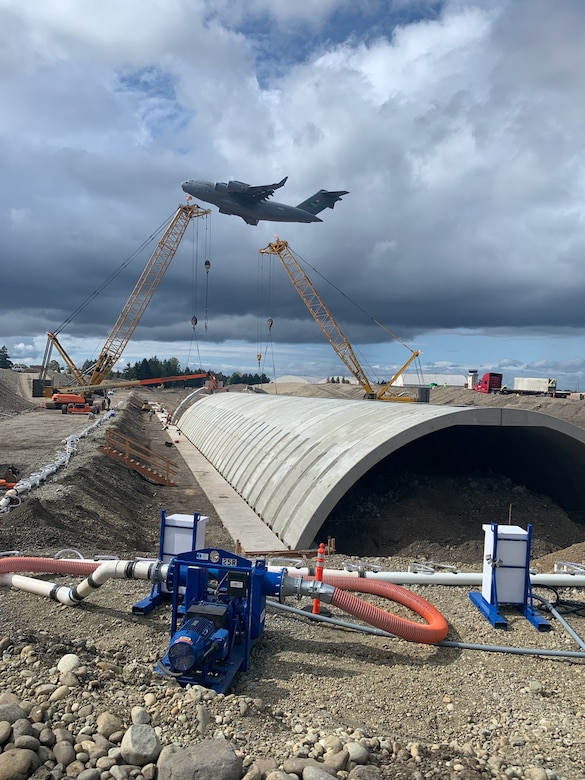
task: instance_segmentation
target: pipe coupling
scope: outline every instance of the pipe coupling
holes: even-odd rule
[[[335,590],[334,586],[315,580],[304,580],[300,577],[292,577],[287,575],[282,578],[281,593],[282,597],[293,595],[299,600],[303,597],[316,598],[325,603],[331,603],[332,598]]]

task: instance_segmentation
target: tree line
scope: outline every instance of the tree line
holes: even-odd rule
[[[178,387],[184,386],[199,387],[204,386],[206,379],[215,376],[216,380],[225,386],[239,384],[253,385],[267,383],[271,380],[264,374],[235,372],[230,375],[208,369],[187,367],[182,371],[179,360],[175,357],[162,360],[155,356],[148,359],[143,359],[132,364],[128,362],[123,370],[110,372],[107,379],[112,380],[126,381],[182,376],[200,373],[205,375],[197,379],[181,380],[173,384]],[[0,368],[11,369],[14,364],[10,359],[6,345],[0,346]],[[49,363],[49,369],[59,373],[67,371],[55,359]],[[91,368],[92,364],[88,359],[81,368],[82,373]]]
[[[176,382],[179,387],[185,384],[196,387],[203,386],[206,380],[214,376],[218,382],[222,382],[224,386],[238,384],[259,384],[271,382],[265,374],[235,372],[229,375],[209,369],[205,369],[201,367],[186,367],[183,371],[178,360],[175,356],[165,360],[160,360],[155,356],[151,358],[138,361],[132,365],[128,362],[122,371],[112,372],[110,379],[129,380],[137,380],[175,376],[182,376],[200,373],[206,375],[199,378]]]

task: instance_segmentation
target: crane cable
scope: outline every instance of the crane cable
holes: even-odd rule
[[[197,308],[196,296],[197,284],[198,261],[199,241],[199,224],[197,221],[197,225],[192,224],[192,257],[191,280],[191,309],[193,313],[191,320],[192,332],[188,351],[186,368],[190,368],[191,356],[194,340],[196,347],[199,366],[201,366],[201,362],[199,348],[199,344],[197,339],[196,326],[198,321],[196,316]]]
[[[307,261],[296,252],[294,253],[303,263],[309,267],[342,296],[356,307],[360,311],[364,314],[375,324],[391,336],[392,338],[403,346],[413,354],[417,350],[414,350],[410,347],[384,325],[371,315],[349,296],[345,293]]]
[[[53,333],[57,335],[62,331],[65,326],[69,324],[116,278],[125,270],[128,266],[144,249],[147,246],[155,240],[158,236],[168,225],[173,215],[166,219],[123,263],[106,278],[74,311]]]
[[[387,333],[396,341],[404,347],[413,355],[417,352],[409,346],[397,336],[388,328],[367,312],[364,308],[345,293],[307,261],[296,252],[295,255],[302,263],[310,268],[328,284],[366,316],[375,324]],[[422,371],[418,357],[416,363],[417,366],[416,371],[423,384]],[[367,363],[362,355],[362,361]]]
[[[257,352],[258,374],[261,379],[268,349],[269,343],[271,350],[274,374],[274,355],[272,339],[272,332],[273,318],[269,315],[266,321],[268,328],[268,338],[264,354],[262,353],[264,342],[264,338],[261,323],[263,317],[264,301],[267,301],[266,308],[269,313],[272,306],[273,280],[274,259],[269,257],[267,293],[264,297],[264,288],[263,283],[265,275],[264,260],[264,256],[259,251],[258,256],[258,285],[259,299],[257,325]]]
[[[209,272],[211,265],[209,258],[211,253],[211,223],[209,223],[209,232],[208,229],[208,221],[206,216],[205,229],[204,254],[206,259],[204,265],[206,272],[205,299],[205,332],[208,328],[208,288]]]

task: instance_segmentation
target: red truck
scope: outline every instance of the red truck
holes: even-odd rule
[[[473,389],[478,392],[487,394],[492,393],[500,393],[502,390],[503,374],[490,372],[484,374],[480,382],[474,385]]]
[[[531,378],[521,377],[514,379],[513,387],[510,388],[502,384],[503,380],[503,374],[494,372],[489,372],[484,374],[480,382],[474,385],[473,389],[478,392],[487,394],[491,393],[498,394],[545,396],[560,398],[566,398],[570,397],[570,391],[558,391],[556,383],[556,379],[546,378]]]

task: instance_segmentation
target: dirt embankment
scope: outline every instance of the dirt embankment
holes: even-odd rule
[[[100,554],[157,555],[161,511],[191,514],[196,511],[210,516],[209,529],[218,535],[217,544],[231,548],[233,542],[225,532],[206,496],[194,481],[191,473],[176,451],[164,444],[169,440],[159,420],[140,411],[140,405],[130,402],[128,392],[118,391],[113,400],[112,416],[86,436],[76,441],[76,450],[68,465],[60,469],[48,480],[22,497],[22,503],[0,518],[0,550],[18,549],[25,554],[51,555],[63,548],[76,548],[86,555]],[[1,408],[6,414],[0,420],[0,473],[10,465],[16,466],[22,479],[54,461],[57,454],[64,451],[66,438],[80,434],[95,422],[95,418],[84,415],[62,415],[56,410],[41,409],[37,403],[29,401],[25,412],[16,414],[19,396],[11,389],[13,378],[0,375]],[[99,449],[109,426],[174,462],[178,466],[177,487],[159,486],[103,454]]]

